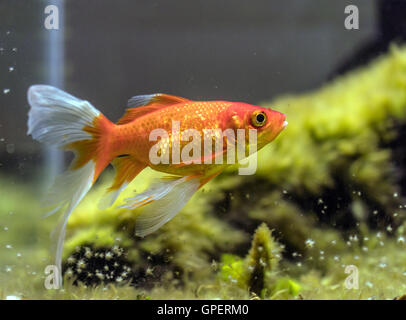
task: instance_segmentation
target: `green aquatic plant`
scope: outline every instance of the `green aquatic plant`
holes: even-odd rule
[[[275,230],[278,237],[286,247],[285,254],[298,258],[307,256],[309,243],[315,241],[319,249],[328,254],[334,254],[343,249],[345,241],[334,227],[346,228],[347,233],[360,232],[359,223],[366,223],[373,227],[385,228],[390,224],[394,229],[404,217],[404,211],[399,206],[402,200],[401,192],[393,161],[393,153],[388,144],[397,137],[397,127],[404,122],[406,111],[406,49],[402,47],[393,47],[388,55],[380,57],[370,65],[338,78],[317,91],[300,95],[287,96],[262,104],[286,112],[290,125],[274,143],[258,153],[258,169],[256,175],[248,177],[238,176],[232,168],[225,174],[218,177],[202,192],[198,193],[178,216],[157,232],[144,239],[134,237],[132,230],[138,212],[112,207],[106,210],[98,210],[95,204],[101,196],[105,185],[101,184],[76,211],[69,221],[65,257],[79,245],[109,246],[113,244],[113,239],[121,239],[130,260],[136,265],[149,265],[147,251],[164,259],[171,268],[188,277],[205,270],[206,276],[210,274],[211,261],[218,258],[218,249],[223,248],[230,253],[241,253],[240,247],[247,244],[247,232],[251,233],[259,222],[264,221]],[[155,177],[152,172],[148,172],[134,182],[117,202],[132,194],[134,187],[140,192],[147,187]],[[109,232],[111,237],[98,237],[94,234],[97,230]],[[312,261],[313,266],[324,268],[323,261]]]
[[[254,234],[250,249],[247,255],[244,259],[235,255],[225,254],[222,257],[222,262],[220,270],[220,278],[224,281],[231,284],[235,284],[241,288],[249,291],[250,293],[262,298],[269,297],[272,292],[271,287],[273,286],[275,290],[280,291],[283,287],[291,285],[293,289],[289,290],[289,294],[297,295],[300,286],[290,279],[285,279],[284,282],[278,280],[277,272],[279,260],[281,259],[281,246],[274,239],[271,232],[265,223],[262,223],[256,230]]]
[[[135,237],[134,232],[134,224],[139,210],[117,209],[113,207],[100,211],[95,204],[105,191],[105,182],[102,181],[82,204],[75,211],[68,223],[68,238],[66,242],[64,253],[65,260],[70,256],[74,255],[78,248],[89,246],[94,250],[103,251],[114,246],[119,246],[123,248],[126,259],[133,267],[135,271],[133,281],[141,286],[144,281],[139,282],[139,275],[144,275],[149,281],[149,285],[163,278],[169,279],[174,283],[188,283],[189,279],[207,278],[210,274],[212,259],[219,258],[219,253],[227,248],[233,249],[245,240],[246,234],[241,231],[237,230],[218,220],[210,212],[212,198],[207,191],[211,188],[209,184],[199,197],[193,197],[189,204],[184,208],[181,215],[174,218],[173,223],[168,223],[157,232],[145,238]],[[136,181],[120,196],[119,201],[133,193],[134,184],[139,190],[160,176],[148,169],[140,177],[140,184]]]
[[[248,283],[251,291],[262,297],[265,296],[266,284],[271,272],[275,273],[280,257],[280,247],[273,238],[269,229],[265,223],[262,223],[255,232],[251,247],[247,257],[247,267],[249,274],[249,279]]]
[[[14,295],[24,298],[102,298],[111,299],[206,298],[323,299],[332,298],[339,299],[394,298],[405,293],[405,234],[404,161],[406,157],[402,141],[406,122],[406,47],[393,47],[390,51],[367,66],[346,74],[312,92],[281,97],[261,104],[286,113],[290,125],[273,144],[259,151],[257,173],[252,176],[239,176],[233,167],[200,190],[177,216],[159,230],[145,238],[134,236],[134,224],[141,210],[116,209],[123,199],[146,189],[158,175],[149,170],[142,173],[121,195],[114,206],[101,210],[97,205],[112,177],[106,173],[69,219],[63,258],[66,276],[64,291],[46,291],[43,284],[43,269],[50,262],[48,237],[56,218],[40,219],[41,211],[33,186],[1,176],[0,183],[0,240],[4,245],[0,250],[0,298]],[[360,274],[359,290],[349,290],[344,287],[346,265],[356,265]]]
[[[291,196],[301,200],[317,197],[322,199],[332,193],[346,201],[361,200],[367,208],[366,216],[357,218],[375,220],[379,225],[385,220],[393,220],[394,224],[398,223],[400,217],[393,217],[390,213],[396,210],[400,202],[400,188],[397,183],[399,179],[393,158],[396,150],[390,148],[391,142],[399,136],[399,129],[405,123],[406,107],[406,53],[404,47],[392,47],[389,54],[379,58],[366,67],[356,70],[336,79],[319,90],[297,96],[292,95],[279,98],[263,105],[274,107],[287,114],[290,126],[274,144],[258,154],[260,165],[257,174],[273,184],[283,187]],[[333,208],[329,207],[324,210],[326,215],[334,216],[333,211],[339,210],[339,215],[352,216],[345,212],[346,208]],[[380,214],[374,217],[369,213],[380,209]]]

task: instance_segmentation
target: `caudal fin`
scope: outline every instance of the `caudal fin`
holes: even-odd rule
[[[107,150],[106,139],[113,124],[88,102],[77,98],[63,91],[51,86],[43,85],[34,85],[28,89],[28,101],[31,107],[28,116],[28,134],[40,142],[50,145],[54,145],[74,152],[76,156],[69,170],[63,174],[57,177],[47,196],[46,202],[56,208],[65,210],[54,233],[57,239],[55,263],[60,272],[60,277],[62,272],[61,263],[66,226],[69,216],[86,194],[103,169],[107,166],[110,161]]]

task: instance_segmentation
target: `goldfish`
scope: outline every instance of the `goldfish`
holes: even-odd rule
[[[145,207],[135,220],[135,234],[143,237],[157,230],[174,217],[197,191],[231,164],[222,160],[230,160],[226,155],[229,150],[229,146],[237,140],[238,131],[254,130],[255,134],[257,151],[275,139],[287,125],[286,116],[278,111],[241,102],[219,101],[195,101],[180,97],[160,93],[134,96],[129,100],[126,112],[118,122],[114,123],[107,118],[89,102],[75,97],[57,88],[46,85],[32,85],[27,92],[29,106],[27,135],[40,142],[74,152],[75,157],[67,171],[56,178],[47,196],[49,201],[55,208],[50,214],[59,211],[63,212],[56,230],[57,238],[55,258],[56,266],[61,270],[62,254],[67,222],[70,215],[85,196],[105,168],[111,163],[115,169],[114,179],[105,196],[100,203],[101,209],[113,205],[118,196],[131,181],[147,167],[172,175],[159,180],[144,192],[126,200],[120,207],[131,209]],[[217,142],[218,133],[227,131],[232,133],[218,139],[227,143],[208,147],[210,152],[199,152],[199,148],[206,148],[205,142]],[[189,140],[200,136],[192,146]],[[247,142],[245,135],[242,142]]]

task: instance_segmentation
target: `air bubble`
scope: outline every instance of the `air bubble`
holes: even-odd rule
[[[349,241],[356,242],[358,242],[358,236],[356,235],[350,235],[349,237]]]
[[[309,248],[313,248],[313,247],[315,243],[315,241],[311,239],[307,239],[305,242],[305,245]]]
[[[11,143],[6,145],[6,149],[7,153],[12,154],[15,152],[15,145]]]

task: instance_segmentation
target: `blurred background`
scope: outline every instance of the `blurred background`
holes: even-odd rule
[[[191,2],[186,0],[173,1],[89,0],[84,7],[81,1],[58,1],[60,14],[65,16],[58,30],[47,30],[44,26],[45,15],[44,8],[53,1],[24,1],[0,0],[0,163],[4,167],[24,166],[22,157],[38,154],[40,145],[26,135],[27,106],[26,91],[31,84],[50,83],[49,74],[50,63],[49,54],[52,34],[59,33],[63,50],[61,70],[65,90],[92,103],[114,121],[122,115],[129,97],[139,94],[164,92],[196,99],[214,99],[237,100],[253,103],[270,99],[283,93],[301,92],[318,87],[352,56],[378,36],[383,42],[380,18],[384,4],[397,1],[372,1],[359,0],[347,1],[301,0],[279,1],[258,0],[253,4],[244,0]],[[349,4],[358,5],[360,16],[358,30],[345,30],[344,23],[346,16],[343,9]],[[366,59],[362,56],[356,63],[364,63]],[[391,24],[396,22],[392,15]]]
[[[55,223],[39,219],[43,211],[38,200],[49,178],[64,167],[69,157],[37,142],[27,135],[27,88],[34,84],[51,84],[91,103],[114,122],[124,113],[128,99],[135,95],[163,92],[196,100],[221,100],[242,101],[274,108],[288,114],[289,128],[260,154],[257,174],[246,178],[229,171],[215,179],[206,192],[198,192],[181,213],[159,231],[144,239],[133,236],[134,212],[113,208],[99,210],[96,205],[107,184],[103,178],[70,218],[64,255],[64,270],[89,285],[108,282],[98,271],[102,266],[115,272],[110,282],[130,281],[132,291],[120,290],[121,297],[144,298],[144,289],[149,290],[157,284],[158,291],[147,292],[154,298],[214,298],[252,298],[252,293],[263,298],[274,298],[283,290],[286,299],[297,298],[300,291],[305,298],[390,298],[406,293],[405,249],[406,227],[406,154],[404,146],[406,135],[406,46],[406,0],[294,0],[282,1],[208,0],[204,1],[72,0],[0,0],[0,297],[16,294],[21,297],[49,297],[43,286],[43,268],[48,259],[49,234]],[[363,293],[343,291],[343,265],[357,264],[363,272]],[[251,293],[253,268],[260,264],[259,248],[269,248],[269,270],[262,272],[263,282]],[[59,30],[49,30],[44,25],[47,5],[56,5],[59,10]],[[349,14],[344,11],[349,4],[358,7],[359,28],[347,30],[344,23]],[[115,290],[94,290],[81,297],[117,295]],[[134,184],[146,188],[153,180],[153,174],[148,172]],[[209,283],[212,292],[198,296],[197,289]],[[57,297],[76,298],[69,290]],[[103,258],[113,253],[114,260]],[[250,275],[240,280],[238,274]]]

